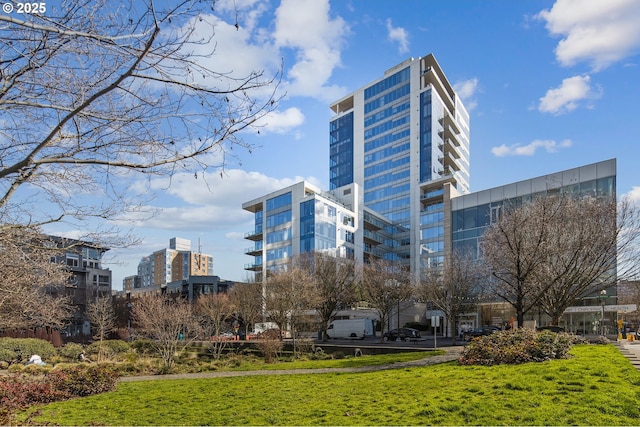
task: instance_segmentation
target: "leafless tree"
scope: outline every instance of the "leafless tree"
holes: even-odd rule
[[[633,281],[621,281],[618,286],[617,292],[618,304],[636,304],[636,310],[631,312],[627,312],[625,316],[626,319],[637,325],[640,318],[640,281],[635,280]]]
[[[422,300],[430,302],[444,313],[452,332],[452,342],[456,344],[456,321],[460,315],[471,308],[472,302],[479,292],[478,283],[480,278],[478,266],[479,262],[470,255],[453,250],[451,257],[446,260],[442,269],[431,268],[423,270],[420,280],[417,284],[416,294]]]
[[[640,242],[640,214],[629,200],[625,199],[618,203],[614,197],[584,197],[580,198],[564,195],[555,197],[555,201],[563,208],[549,225],[551,230],[546,251],[547,259],[536,279],[541,292],[539,303],[542,310],[550,316],[552,324],[557,325],[564,311],[582,298],[599,292],[616,285],[618,280],[632,280],[637,277],[640,266],[637,262]]]
[[[65,295],[65,285],[50,285],[40,289],[35,296],[25,303],[25,316],[28,320],[28,325],[33,328],[42,328],[49,331],[54,330],[60,331],[67,325],[73,314],[75,308],[72,303],[69,297]]]
[[[485,232],[482,239],[482,256],[490,274],[487,285],[488,292],[511,304],[516,312],[516,319],[520,328],[523,324],[525,313],[538,304],[540,296],[547,289],[541,289],[537,278],[544,264],[548,260],[547,246],[552,228],[548,225],[561,214],[561,206],[550,197],[539,197],[518,206],[505,205],[502,214]]]
[[[210,348],[212,353],[216,359],[221,356],[227,344],[221,337],[226,328],[228,321],[233,317],[234,308],[228,295],[224,293],[209,293],[198,297],[195,304],[195,311],[203,332],[204,337],[210,337]]]
[[[170,176],[178,172],[187,172],[202,180],[206,171],[223,167],[234,146],[251,148],[238,137],[277,106],[276,90],[279,71],[269,75],[260,69],[239,77],[229,69],[213,70],[207,65],[216,54],[212,10],[214,2],[183,0],[171,3],[135,0],[114,3],[107,0],[40,3],[47,11],[33,14],[0,14],[0,219],[2,224],[43,224],[62,220],[119,217],[137,207],[127,190],[133,177]]]
[[[111,332],[115,330],[116,326],[116,316],[111,296],[103,296],[96,299],[96,300],[88,305],[86,314],[90,321],[94,332],[92,337],[99,340],[99,346],[98,361],[103,360],[104,356],[103,342]]]
[[[229,291],[229,297],[234,308],[236,318],[242,320],[245,329],[244,331],[247,337],[249,330],[249,326],[254,324],[262,318],[263,312],[263,294],[262,283],[253,281],[245,283],[239,283],[233,286]]]
[[[636,277],[638,272],[637,256],[640,233],[640,216],[636,208],[627,200],[617,203],[615,198],[602,196],[597,197],[566,194],[556,194],[537,197],[518,206],[508,207],[496,222],[490,226],[483,236],[483,255],[491,271],[490,291],[512,305],[516,309],[518,324],[522,325],[524,314],[537,305],[550,316],[552,323],[557,324],[563,312],[581,298],[612,286],[621,278],[630,280]]]
[[[51,262],[61,252],[51,241],[36,228],[0,228],[0,247],[3,255],[0,259],[0,316],[0,329],[29,328],[43,327],[62,328],[70,317],[71,309],[64,290],[70,275],[64,264]]]
[[[317,293],[317,298],[316,303],[313,307],[319,315],[321,323],[321,328],[323,340],[327,340],[326,330],[329,323],[340,309],[343,309],[354,301],[356,296],[355,281],[355,264],[353,260],[337,257],[326,253],[318,252],[313,252],[304,257],[306,261],[305,268],[307,268],[311,274],[313,279],[313,283]]]
[[[294,357],[296,356],[296,338],[298,326],[308,312],[315,305],[318,298],[317,292],[313,284],[313,280],[309,273],[307,268],[301,266],[301,258],[292,258],[289,263],[279,270],[270,273],[265,284],[265,306],[268,317],[277,324],[282,332],[287,331],[287,325],[293,339]]]
[[[198,338],[199,326],[192,312],[191,306],[185,301],[179,298],[174,300],[171,296],[159,295],[150,295],[141,297],[133,301],[132,315],[135,329],[139,336],[150,339],[159,355],[163,361],[165,369],[169,371],[173,368],[176,355],[181,354],[192,342]]]
[[[397,310],[401,302],[408,300],[412,296],[413,290],[408,269],[403,266],[392,263],[384,260],[375,259],[370,262],[366,263],[362,266],[361,275],[359,283],[363,297],[378,314],[381,325],[381,342],[383,339],[384,329],[389,320],[392,313]]]

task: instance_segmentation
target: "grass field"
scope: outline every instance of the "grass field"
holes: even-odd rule
[[[207,379],[166,380],[120,383],[116,391],[86,398],[52,404],[30,410],[32,424],[85,425],[637,425],[640,418],[640,373],[611,345],[574,346],[571,359],[519,365],[483,366],[459,366],[454,362],[431,366],[352,374],[273,375]]]

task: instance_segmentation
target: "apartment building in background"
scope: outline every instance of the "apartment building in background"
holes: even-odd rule
[[[245,234],[245,238],[252,241],[253,245],[244,250],[246,254],[254,257],[253,262],[245,265],[246,270],[256,272],[256,280],[261,280],[265,271],[278,269],[288,262],[289,258],[306,252],[320,251],[332,253],[336,256],[354,259],[361,262],[373,252],[373,247],[369,241],[374,240],[379,244],[383,244],[383,236],[375,231],[384,229],[385,219],[363,207],[361,189],[355,184],[342,187],[337,191],[325,191],[307,182],[303,181],[242,204],[244,210],[254,213],[254,229]]]
[[[63,332],[66,337],[91,336],[91,326],[87,316],[87,307],[101,297],[110,297],[112,293],[112,273],[110,269],[103,267],[102,262],[103,256],[110,248],[90,242],[53,236],[49,236],[55,245],[63,250],[50,261],[64,264],[71,273],[71,277],[65,286],[65,292],[74,307],[73,315],[68,325]]]
[[[158,250],[149,255],[142,258],[138,265],[138,275],[125,277],[123,283],[124,291],[148,290],[166,288],[169,283],[187,280],[192,276],[213,276],[213,256],[192,250],[191,240],[175,237],[170,239],[168,248]]]

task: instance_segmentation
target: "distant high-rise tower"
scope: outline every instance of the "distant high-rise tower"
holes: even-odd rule
[[[354,183],[362,188],[365,206],[382,215],[394,224],[394,246],[392,251],[383,253],[382,257],[409,265],[415,274],[423,268],[438,265],[443,262],[445,251],[450,249],[450,233],[445,231],[446,224],[450,224],[445,206],[451,194],[464,194],[469,192],[469,115],[432,54],[425,57],[408,60],[386,71],[382,78],[359,89],[330,105],[335,114],[330,121],[330,190]]]

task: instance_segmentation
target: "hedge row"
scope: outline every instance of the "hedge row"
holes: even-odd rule
[[[101,343],[95,342],[86,347],[76,343],[69,343],[57,349],[49,342],[45,340],[34,338],[11,338],[5,337],[0,339],[0,367],[6,368],[9,365],[24,363],[29,360],[32,355],[37,354],[46,362],[53,361],[57,362],[66,361],[76,361],[80,353],[84,351],[89,356],[97,356],[102,346],[104,356],[108,358],[112,358],[120,354],[125,353],[130,349],[129,343],[119,340],[106,340]]]
[[[28,361],[33,354],[39,354],[44,360],[56,355],[56,348],[49,342],[45,340],[34,338],[12,338],[4,337],[0,339],[0,361],[11,363],[21,363]]]

